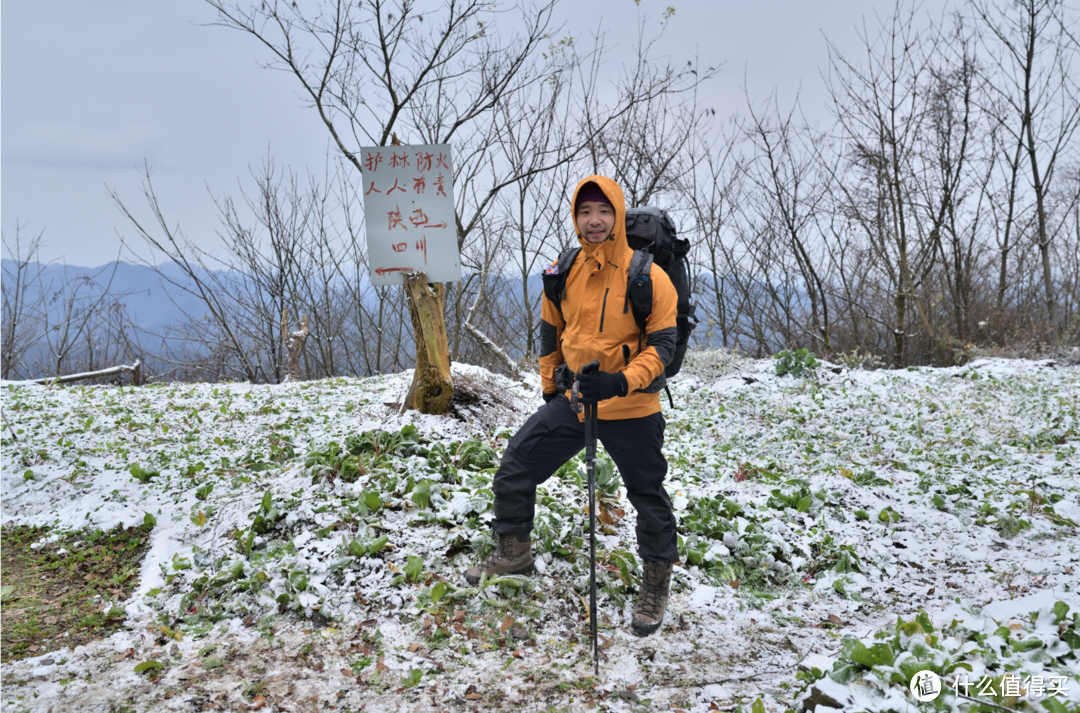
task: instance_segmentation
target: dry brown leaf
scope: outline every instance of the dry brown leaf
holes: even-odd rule
[[[420,645],[419,642],[414,642],[408,647],[408,651],[414,653],[420,649]]]
[[[384,656],[381,655],[378,660],[376,664],[376,668],[377,672],[382,673],[388,671],[389,669],[383,662]]]
[[[828,618],[829,622],[835,625],[843,625],[843,621],[840,617],[835,614],[830,614]]]
[[[507,615],[503,620],[500,629],[500,633],[506,634],[507,630],[514,624],[514,619],[512,615]]]

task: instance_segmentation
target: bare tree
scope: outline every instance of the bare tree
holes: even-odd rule
[[[255,383],[268,380],[260,355],[252,351],[252,346],[235,318],[233,275],[220,270],[220,264],[186,238],[178,226],[170,227],[153,187],[149,166],[144,168],[143,192],[155,225],[142,223],[111,188],[109,193],[117,207],[133,227],[149,253],[131,247],[125,238],[121,241],[129,250],[129,256],[134,262],[155,269],[163,259],[174,263],[182,277],[177,277],[158,269],[161,284],[167,294],[188,294],[207,310],[204,315],[192,314],[186,311],[171,297],[184,316],[186,329],[180,335],[164,335],[192,343],[208,350],[214,357],[213,361],[228,369],[222,376],[232,372],[233,366],[240,377]]]
[[[3,237],[3,249],[12,262],[3,266],[2,291],[2,320],[0,324],[0,375],[4,379],[30,377],[30,369],[23,359],[39,343],[44,316],[41,310],[41,275],[42,265],[38,262],[42,240],[43,231],[26,236],[24,232],[26,226],[16,223],[14,238]]]
[[[848,170],[836,173],[831,184],[836,193],[835,210],[845,214],[860,231],[869,248],[878,277],[887,284],[891,299],[891,314],[882,315],[891,326],[892,345],[890,362],[897,367],[906,362],[908,330],[915,328],[911,313],[918,308],[916,294],[932,271],[938,251],[940,216],[929,214],[920,202],[913,177],[922,170],[920,144],[928,123],[928,110],[923,89],[930,70],[930,55],[935,43],[919,34],[914,19],[914,10],[898,3],[892,16],[884,21],[876,38],[864,30],[865,64],[847,58],[830,42],[830,100],[842,148],[848,157]]]
[[[720,343],[725,347],[733,346],[735,341],[729,341],[735,329],[741,304],[732,300],[731,282],[733,273],[739,269],[731,248],[724,241],[733,239],[730,227],[734,213],[738,211],[743,189],[738,155],[739,137],[736,131],[725,132],[722,126],[716,131],[693,136],[690,152],[690,170],[681,183],[680,193],[686,197],[692,222],[689,233],[695,238],[694,266],[705,274],[695,281],[696,292],[711,289],[711,299],[706,299],[705,304],[711,303],[711,309],[700,309],[698,313],[704,323],[703,338],[711,342],[715,329],[719,331]],[[710,109],[710,116],[715,116],[715,109]]]
[[[1076,22],[1068,18],[1066,5],[1059,0],[1018,0],[1002,5],[986,0],[971,0],[972,10],[984,29],[983,38],[993,65],[985,86],[996,95],[997,121],[1002,132],[1026,159],[1027,177],[1034,200],[1035,231],[1033,238],[1040,252],[1047,322],[1056,337],[1061,335],[1055,287],[1052,244],[1058,234],[1051,228],[1048,202],[1057,167],[1076,152],[1072,140],[1080,124],[1080,95],[1073,66],[1079,47],[1076,37]],[[1010,187],[1007,230],[1011,228],[1016,196],[1014,178]]]
[[[748,99],[749,122],[745,128],[753,154],[743,171],[754,189],[751,193],[750,206],[766,224],[773,228],[785,246],[780,252],[794,261],[794,268],[784,267],[782,274],[798,274],[798,284],[794,288],[796,295],[805,294],[809,300],[810,337],[827,353],[832,351],[826,282],[828,261],[820,252],[824,245],[817,234],[815,220],[825,193],[816,163],[814,149],[800,144],[813,140],[808,129],[800,131],[794,124],[795,107],[783,114],[773,96],[759,112]],[[788,343],[801,343],[804,335],[797,331],[788,334]],[[800,325],[803,321],[802,314],[786,314],[788,322]],[[785,302],[794,296],[784,293]],[[773,272],[768,264],[765,275]],[[769,112],[772,116],[767,119],[764,112]]]
[[[86,349],[83,353],[85,369],[93,369],[100,366],[95,358],[94,339],[99,327],[107,318],[111,307],[120,296],[109,294],[119,263],[114,261],[92,274],[78,274],[68,277],[66,265],[63,271],[63,278],[56,287],[51,283],[43,287],[42,325],[46,350],[43,360],[45,373],[58,376],[69,372],[85,345]]]

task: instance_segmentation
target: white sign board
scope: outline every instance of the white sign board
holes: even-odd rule
[[[449,144],[387,146],[361,149],[361,157],[368,256],[371,282],[375,285],[403,284],[402,273],[410,271],[426,272],[428,283],[460,281],[461,275],[452,186],[452,170]]]

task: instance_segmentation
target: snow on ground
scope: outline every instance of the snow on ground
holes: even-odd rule
[[[2,385],[2,405],[33,465],[28,469],[5,431],[1,478],[3,523],[75,528],[156,523],[138,592],[127,602],[128,627],[105,641],[0,666],[2,711],[143,710],[652,710],[916,709],[908,683],[920,669],[942,673],[947,684],[966,671],[976,698],[1020,707],[1080,710],[1080,569],[1080,370],[1046,362],[983,360],[950,369],[848,371],[825,364],[811,380],[776,376],[770,360],[747,360],[722,352],[693,353],[672,388],[676,409],[666,406],[668,483],[679,521],[682,556],[663,630],[642,640],[628,633],[638,577],[632,512],[604,455],[598,468],[609,520],[600,536],[602,663],[595,678],[587,637],[588,569],[583,464],[574,460],[541,488],[533,542],[541,574],[468,588],[459,572],[490,549],[491,476],[509,435],[541,403],[535,378],[521,385],[460,364],[454,373],[489,385],[481,402],[461,407],[465,420],[398,413],[410,374],[281,385],[165,384],[136,388]],[[936,703],[960,711],[973,704],[947,690]],[[164,664],[157,679],[134,672],[135,665],[152,659]]]

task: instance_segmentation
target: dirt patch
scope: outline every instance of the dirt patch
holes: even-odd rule
[[[104,604],[109,600],[125,600],[138,585],[139,566],[147,550],[151,526],[126,529],[60,532],[54,542],[50,528],[21,526],[0,528],[0,539],[3,567],[0,571],[3,599],[0,615],[0,659],[9,662],[106,637],[122,626],[126,613],[120,607],[104,612]],[[42,540],[48,543],[33,547]]]

